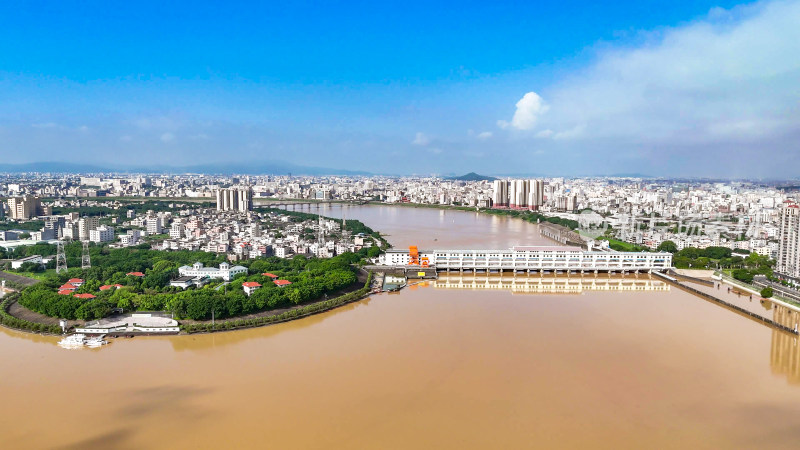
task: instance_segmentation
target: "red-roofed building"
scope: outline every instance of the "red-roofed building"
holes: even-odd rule
[[[75,294],[74,297],[82,299],[91,299],[96,298],[96,296],[86,293],[82,293],[84,294]]]
[[[67,283],[58,288],[60,289],[59,290],[73,291],[77,290],[77,286],[74,285],[70,283]]]
[[[125,275],[130,276],[139,277],[143,277],[145,276],[144,273],[140,272],[130,272]]]
[[[278,286],[281,287],[286,286],[292,284],[290,281],[286,280],[274,280],[273,283]]]
[[[120,285],[121,284],[115,284],[113,285],[104,285],[99,288],[102,291],[108,290],[112,288],[114,288],[118,289],[124,286]]]
[[[274,279],[277,279],[278,277],[277,275],[270,273],[266,272],[261,274],[264,276],[267,277]]]
[[[73,292],[73,290],[66,289],[62,289],[58,291],[59,296],[60,295],[71,295]]]
[[[245,294],[249,296],[256,290],[260,288],[261,288],[262,285],[256,282],[245,282],[242,284]]]
[[[79,287],[84,284],[84,279],[74,278],[73,279],[69,279],[66,283],[71,284],[77,287]]]

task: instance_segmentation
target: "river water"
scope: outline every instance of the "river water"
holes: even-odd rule
[[[800,432],[800,353],[796,337],[769,328],[679,290],[592,290],[591,285],[609,284],[608,275],[571,277],[584,288],[573,294],[529,290],[531,279],[503,280],[492,289],[476,286],[476,279],[453,276],[411,287],[395,294],[380,294],[327,313],[276,326],[218,334],[117,340],[103,349],[67,351],[55,345],[57,339],[0,329],[0,448],[530,448],[796,448]],[[543,244],[535,225],[505,218],[419,208],[363,206],[345,207],[347,216],[386,232],[395,246],[501,248],[517,244]],[[322,213],[336,217],[342,207],[328,207]],[[654,281],[643,275],[636,282],[647,284]]]

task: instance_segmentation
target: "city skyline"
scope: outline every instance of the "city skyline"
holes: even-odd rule
[[[83,163],[114,169],[147,167],[145,161],[168,167],[229,164],[237,159],[250,165],[269,163],[391,175],[484,173],[576,176],[634,174],[658,177],[795,178],[800,131],[799,91],[795,84],[800,65],[800,33],[795,25],[800,17],[800,1],[771,1],[742,4],[700,1],[666,7],[652,3],[595,6],[588,3],[480,6],[468,5],[456,12],[446,4],[395,6],[363,5],[331,9],[306,5],[220,11],[208,5],[138,5],[129,9],[57,6],[59,14],[39,18],[32,7],[5,7],[2,46],[0,151],[6,164],[45,162]],[[416,24],[412,32],[396,29],[403,22]]]

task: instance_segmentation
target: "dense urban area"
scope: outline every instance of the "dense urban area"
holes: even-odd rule
[[[428,178],[265,176],[12,174],[0,177],[0,252],[3,270],[44,281],[22,291],[19,303],[35,313],[72,320],[99,319],[119,310],[167,311],[177,317],[193,320],[242,316],[297,305],[359,285],[357,266],[374,262],[388,243],[378,233],[356,220],[336,219],[294,210],[294,206],[323,203],[370,203],[475,210],[553,225],[558,241],[609,252],[669,251],[675,268],[712,269],[745,283],[756,283],[764,296],[773,296],[772,288],[781,288],[786,298],[795,299],[792,288],[800,274],[797,194],[792,187],[752,182],[724,182],[625,178],[549,179],[495,179],[472,174],[458,179]]]

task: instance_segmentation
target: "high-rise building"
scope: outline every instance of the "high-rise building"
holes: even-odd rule
[[[514,208],[526,208],[528,205],[528,194],[530,186],[530,180],[514,180],[510,182],[509,199],[509,207]]]
[[[528,206],[530,209],[537,210],[544,204],[544,180],[530,180],[530,184]]]
[[[184,237],[186,228],[184,224],[179,222],[174,222],[171,226],[169,234],[171,238],[175,239],[179,239]]]
[[[163,229],[162,228],[162,220],[157,217],[150,217],[146,219],[146,228],[148,235],[153,235],[162,234]]]
[[[59,238],[63,236],[63,230],[66,226],[66,222],[64,216],[50,216],[45,222],[44,228],[46,229],[53,230],[55,237]]]
[[[777,263],[777,272],[796,278],[800,278],[800,206],[793,202],[788,201],[781,207],[780,232],[779,249]]]
[[[252,190],[248,187],[238,187],[240,188],[218,189],[216,193],[217,207],[217,211],[236,211],[245,212],[252,209]]]
[[[82,217],[78,222],[78,233],[80,241],[85,241],[90,239],[90,231],[98,228],[100,224],[99,221],[99,217]]]
[[[505,180],[495,180],[493,186],[493,207],[507,207],[509,203],[508,204],[509,181]]]
[[[544,184],[543,180],[495,180],[493,184],[493,190],[492,201],[494,207],[507,207],[519,209],[538,209],[542,206],[544,197]]]
[[[26,195],[22,197],[12,197],[8,199],[8,205],[10,217],[17,220],[28,220],[40,215],[50,215],[50,208],[43,207],[39,198],[39,197]]]
[[[578,203],[577,196],[576,194],[570,194],[567,196],[566,209],[568,212],[572,212],[576,210],[577,208]]]

